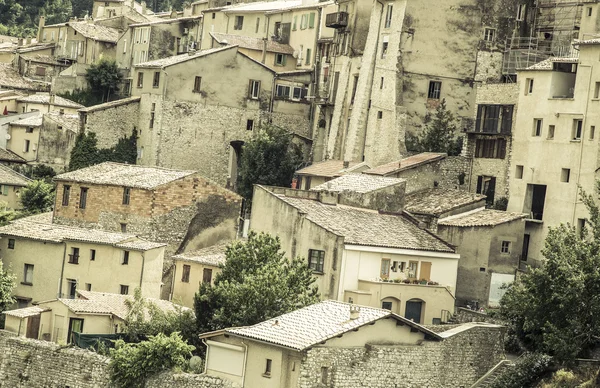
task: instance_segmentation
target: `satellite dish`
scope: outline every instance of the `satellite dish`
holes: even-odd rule
[[[9,140],[11,139],[11,135],[10,134],[6,134],[6,139]]]

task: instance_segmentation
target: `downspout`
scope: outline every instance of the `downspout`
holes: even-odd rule
[[[590,98],[591,88],[592,70],[590,65],[580,65],[577,67],[585,67],[589,68],[588,88],[585,111],[582,124],[582,130],[580,142],[580,147],[579,164],[577,174],[577,187],[580,187],[581,172],[583,155],[583,150],[585,138],[585,131],[587,119]],[[578,190],[576,190],[574,202],[573,214],[572,219],[572,225],[575,225],[577,205],[578,201]]]
[[[63,260],[62,264],[61,273],[59,281],[59,287],[58,298],[61,298],[62,296],[62,289],[64,272],[66,259],[66,250],[67,246],[66,242],[63,242],[64,246],[63,256]]]
[[[272,114],[273,112],[274,104],[274,100],[276,89],[276,81],[278,77],[278,73],[274,73],[273,78],[272,90],[271,95],[271,99],[269,109],[269,113]]]
[[[172,278],[171,285],[171,287],[169,295],[169,300],[172,300],[173,298],[174,292],[174,288],[176,276],[176,270],[177,266],[176,261],[174,266]]]
[[[146,252],[142,251],[142,264],[140,276],[140,284],[139,286],[141,292],[143,282],[143,278],[145,265],[145,253]]]
[[[269,14],[265,14],[266,19],[265,22],[265,30],[266,30],[263,44],[262,63],[265,64],[266,60],[267,43],[269,38],[269,32],[270,16]]]

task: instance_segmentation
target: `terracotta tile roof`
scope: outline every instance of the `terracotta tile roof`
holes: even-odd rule
[[[109,245],[116,246],[120,245],[129,246],[127,243],[141,240],[134,235],[104,231],[95,229],[80,228],[46,223],[40,220],[34,220],[27,218],[16,220],[0,228],[0,236],[5,236],[57,243],[65,241],[76,241]],[[167,244],[145,241],[139,243],[139,249],[127,248],[134,250],[146,250],[153,249],[165,246]]]
[[[226,259],[226,249],[230,242],[215,245],[197,250],[183,253],[176,255],[172,257],[174,260],[178,260],[194,262],[207,265],[218,266],[225,263]]]
[[[113,314],[111,307],[102,303],[94,300],[76,299],[68,299],[60,298],[59,301],[69,308],[73,312],[77,314],[96,314],[109,315]]]
[[[337,301],[327,300],[297,310],[251,326],[235,328],[229,328],[221,331],[203,334],[200,338],[207,338],[225,333],[261,341],[300,351],[306,350],[318,344],[382,319],[391,318],[413,327],[432,338],[441,339],[439,335],[432,331],[403,317],[397,315],[388,310],[379,309],[365,306],[359,306]],[[353,320],[350,316],[351,307],[360,309],[359,316]]]
[[[8,167],[0,164],[0,184],[13,186],[24,187],[28,185],[32,180],[19,173]]]
[[[451,253],[455,252],[454,248],[443,240],[431,233],[420,228],[403,215],[383,214],[373,210],[337,205],[328,205],[315,200],[285,196],[285,195],[271,193],[306,215],[307,219],[336,235],[343,236],[346,244],[394,248],[414,250],[433,251]]]
[[[220,33],[209,33],[219,44],[236,45],[241,48],[262,51],[264,42],[263,39]],[[294,49],[289,44],[282,44],[271,40],[267,40],[266,51],[271,52],[280,53],[292,55],[294,53]]]
[[[38,91],[49,90],[51,84],[47,83],[35,82],[27,79],[22,76],[14,69],[10,63],[0,63],[0,87],[3,87],[11,89],[27,90]]]
[[[15,163],[26,163],[25,159],[16,154],[12,151],[2,148],[0,148],[0,161]]]
[[[165,168],[135,165],[123,164],[111,162],[105,162],[100,164],[78,170],[65,173],[56,176],[54,180],[61,181],[71,181],[90,184],[123,186],[150,190],[171,182],[178,180],[196,173],[195,171],[175,170]]]
[[[407,181],[403,179],[364,175],[365,174],[346,174],[317,186],[312,188],[311,191],[316,191],[339,192],[348,191],[360,193],[366,193],[379,190],[388,187],[398,185]]]
[[[463,227],[486,226],[494,226],[513,221],[523,219],[527,216],[526,214],[502,211],[490,209],[478,209],[475,211],[469,212],[444,218],[438,221],[438,225]]]
[[[442,153],[423,152],[403,159],[385,164],[363,172],[364,174],[379,175],[385,176],[414,168],[426,164],[441,160],[445,158],[448,154]]]
[[[43,118],[41,113],[40,115],[36,116],[29,117],[19,120],[14,121],[9,124],[12,126],[17,126],[34,127],[38,127],[42,125]]]
[[[345,172],[344,165],[344,161],[340,160],[328,160],[324,161],[318,162],[306,167],[296,171],[296,174],[301,175],[306,175],[326,177],[336,177],[341,176]],[[350,169],[355,166],[359,164],[358,162],[350,162],[348,169]]]
[[[236,48],[237,50],[237,46],[224,46],[226,47],[221,47],[198,51],[192,54],[188,53],[146,62],[135,65],[135,67],[142,68],[163,68],[206,56],[217,52],[224,51],[229,49]]]
[[[553,70],[553,65],[555,62],[570,63],[578,63],[580,59],[576,58],[556,57],[551,58],[547,59],[524,69],[517,69],[523,71],[523,70],[528,71],[528,70],[533,71],[549,71]]]
[[[21,55],[21,57],[25,60],[40,63],[55,65],[60,65],[65,67],[69,67],[66,64],[58,62],[55,57],[50,55],[36,54],[33,54],[29,55]]]
[[[483,201],[487,197],[484,195],[471,193],[464,190],[452,189],[433,188],[412,193],[406,196],[405,210],[414,214],[423,214],[437,216],[460,207]]]
[[[117,43],[119,35],[119,31],[116,29],[95,24],[94,24],[85,21],[81,22],[68,22],[67,24],[80,34],[87,38],[99,41],[113,43]]]
[[[27,318],[33,316],[35,316],[47,311],[52,311],[48,308],[45,308],[37,306],[32,306],[18,309],[10,310],[2,312],[3,314],[19,318]]]
[[[302,5],[302,0],[277,0],[275,1],[264,1],[249,3],[242,3],[229,6],[224,9],[223,8],[223,12],[232,13],[257,12],[262,12],[280,10]]]
[[[80,290],[76,290],[81,299],[61,299],[61,302],[68,301],[78,301],[70,304],[75,308],[79,308],[83,313],[87,310],[97,310],[88,312],[104,313],[105,312],[112,314],[122,319],[126,319],[129,309],[125,301],[134,301],[133,295],[125,295],[90,291]],[[161,310],[165,312],[190,311],[192,310],[186,307],[180,306],[165,300],[150,298],[144,298],[145,301],[153,304]]]
[[[47,105],[51,104],[51,98],[50,94],[43,93],[45,94],[35,94],[17,99],[18,102],[29,103],[35,103]],[[84,106],[75,102],[56,95],[55,94],[53,105],[70,108],[79,109],[84,107]]]
[[[115,107],[132,103],[138,103],[141,99],[141,97],[130,97],[128,98],[121,99],[114,101],[105,103],[79,109],[79,112],[85,112],[87,113],[102,110],[109,109]]]

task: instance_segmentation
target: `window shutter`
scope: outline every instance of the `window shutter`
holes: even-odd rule
[[[506,140],[504,139],[498,139],[498,153],[497,158],[502,159],[504,159],[506,154]]]
[[[476,193],[481,194],[482,185],[483,181],[483,177],[482,176],[478,176],[477,181]]]
[[[283,57],[282,64],[284,67],[286,64],[287,59],[287,55],[283,54],[282,55],[282,59]]]
[[[249,80],[248,93],[248,98],[252,98],[252,93],[253,80]]]
[[[9,193],[9,186],[7,185],[2,185],[3,195],[7,196]]]
[[[315,13],[310,13],[309,18],[309,28],[314,28],[315,22]]]

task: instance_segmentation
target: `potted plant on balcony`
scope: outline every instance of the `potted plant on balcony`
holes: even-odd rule
[[[403,280],[403,283],[408,284],[412,283],[411,282],[411,280],[407,278]]]
[[[426,284],[431,285],[439,285],[439,283],[434,281],[430,281]]]
[[[419,283],[419,284],[423,285],[427,285],[428,281],[425,279],[421,279]]]

